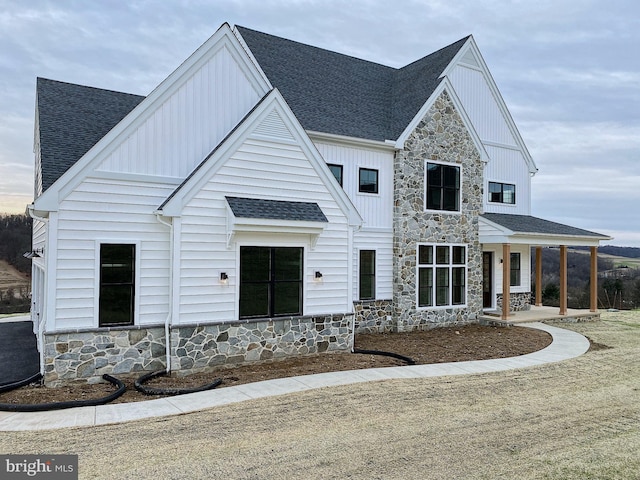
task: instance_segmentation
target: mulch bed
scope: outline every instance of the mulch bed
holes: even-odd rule
[[[545,332],[528,328],[470,325],[461,327],[439,328],[426,331],[382,334],[356,334],[355,348],[365,350],[376,350],[397,353],[414,359],[417,364],[427,364],[512,357],[537,351],[551,344],[551,336]],[[266,363],[233,367],[181,377],[159,377],[144,384],[158,388],[192,388],[211,383],[219,377],[223,382],[219,388],[277,378],[327,372],[405,365],[403,361],[384,356],[367,354],[335,353],[292,358]],[[83,383],[54,388],[33,385],[0,394],[0,403],[15,403],[28,404],[93,399],[103,397],[113,392],[115,388],[107,382],[93,385]],[[134,378],[121,377],[128,387],[124,395],[113,403],[149,400],[160,396],[147,396],[134,389]]]

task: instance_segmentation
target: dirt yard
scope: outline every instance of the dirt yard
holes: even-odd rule
[[[13,288],[16,292],[22,289],[30,289],[30,281],[28,276],[20,272],[4,260],[0,260],[0,291],[4,292],[8,289]]]
[[[385,381],[329,388],[248,401],[186,415],[107,426],[39,432],[3,432],[0,438],[0,452],[17,454],[44,453],[79,454],[80,479],[142,478],[325,479],[640,479],[640,312],[604,313],[602,322],[562,325],[586,335],[602,347],[570,361],[524,369],[478,375]]]
[[[392,352],[410,357],[418,364],[436,363],[511,357],[543,349],[551,342],[551,336],[544,332],[525,328],[507,328],[470,325],[458,328],[441,328],[428,331],[394,334],[356,335],[356,349]],[[151,387],[160,388],[192,388],[212,383],[217,379],[222,379],[223,383],[219,388],[281,377],[367,368],[406,365],[404,361],[380,355],[339,353],[297,358],[246,366],[228,368],[217,371],[178,378],[172,377],[160,377],[145,384]],[[107,396],[114,391],[114,387],[107,382],[97,385],[73,385],[54,389],[37,386],[26,387],[6,393],[0,394],[0,403],[39,403],[89,399]],[[133,385],[135,378],[118,377],[127,383],[127,392],[114,403],[141,401],[152,398],[137,391]]]

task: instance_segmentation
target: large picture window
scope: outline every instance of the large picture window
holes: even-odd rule
[[[429,307],[458,306],[466,304],[466,285],[467,257],[466,246],[460,245],[448,245],[431,244],[427,245],[419,245],[417,263],[418,270],[417,275],[418,279],[417,284],[418,307]]]
[[[359,277],[359,298],[362,300],[375,299],[375,277],[376,273],[375,264],[375,250],[360,250]]]
[[[240,250],[240,289],[239,314],[241,318],[260,317],[273,317],[302,314],[302,285],[303,249],[296,247],[260,247],[242,246]]]
[[[134,244],[100,244],[100,280],[99,303],[99,326],[132,325],[134,321],[135,275],[135,253],[136,249]]]
[[[511,184],[507,184],[495,182],[489,182],[489,201],[495,203],[514,204],[516,203],[515,190],[515,185]]]
[[[427,162],[426,167],[426,199],[425,204],[427,210],[460,211],[460,166]]]

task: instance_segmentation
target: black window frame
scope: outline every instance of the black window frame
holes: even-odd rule
[[[304,247],[283,247],[251,246],[240,246],[239,304],[239,319],[258,318],[275,318],[289,316],[303,316],[303,283]],[[262,254],[268,253],[268,269],[266,277],[261,279],[245,280],[245,273],[251,267],[244,263],[246,252]],[[297,278],[279,278],[283,266],[278,263],[279,254],[286,251],[290,253],[296,251],[299,255],[299,264],[297,270]],[[297,292],[297,306],[296,310],[281,311],[280,302],[285,299],[279,291],[284,287],[293,287]],[[247,310],[256,305],[247,305],[245,301],[260,299],[259,290],[261,286],[266,289],[266,308],[257,313],[246,314]]]
[[[510,252],[510,286],[515,287],[521,286],[522,275],[521,272],[521,253],[517,252]]]
[[[427,161],[425,164],[425,210],[429,211],[450,212],[461,212],[461,197],[462,171],[460,166],[446,163]],[[453,185],[450,181],[453,174],[454,180]]]
[[[378,194],[379,192],[379,170],[370,168],[359,168],[359,172],[358,176],[359,184],[358,189],[359,193]],[[375,172],[375,180],[373,183],[369,182],[363,183],[363,173],[367,172],[365,173]],[[367,187],[367,185],[373,185],[373,187]]]
[[[328,163],[327,165],[329,168],[334,177],[338,182],[341,187],[343,187],[343,165],[338,164],[334,164]],[[335,173],[334,169],[338,169],[339,171],[339,179],[336,175],[336,171]]]
[[[376,250],[360,250],[359,255],[359,300],[371,300],[375,299],[376,285]],[[365,263],[363,260],[363,256],[370,256],[372,257],[365,262],[372,267],[368,271],[364,267]],[[364,291],[368,284],[369,291]]]
[[[488,201],[491,203],[499,203],[509,205],[516,205],[516,185],[514,184],[505,183],[489,181],[488,184]],[[505,187],[513,187],[511,196],[505,194]],[[510,196],[512,201],[507,201]]]
[[[136,254],[137,248],[136,244],[126,243],[100,243],[98,318],[98,327],[126,326],[133,325],[135,320],[136,270]],[[122,253],[128,249],[128,255],[124,258],[118,256],[118,250]]]
[[[418,308],[442,308],[465,307],[468,293],[467,288],[468,266],[468,246],[457,244],[418,244],[416,255],[417,274],[416,283],[416,304]]]

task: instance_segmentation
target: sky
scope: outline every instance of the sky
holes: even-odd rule
[[[640,54],[640,2],[629,0],[162,0],[0,0],[0,213],[22,213],[33,200],[33,138],[36,76],[146,96],[224,23],[235,24],[394,67],[401,67],[472,33],[539,171],[532,180],[532,215],[615,237],[608,244],[640,247]]]

